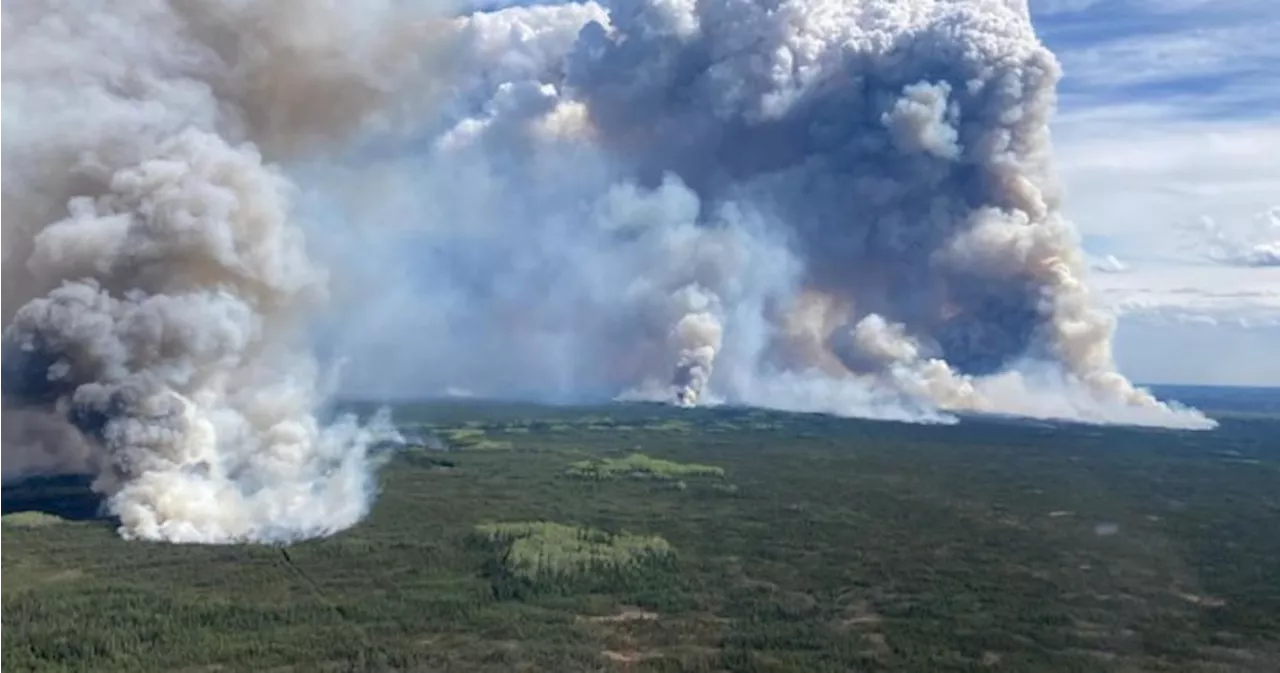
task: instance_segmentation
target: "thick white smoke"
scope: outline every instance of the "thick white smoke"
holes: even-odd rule
[[[1188,427],[1212,427],[1201,414],[1164,405],[1117,374],[1111,355],[1112,318],[1093,306],[1073,229],[1060,215],[1048,136],[1059,66],[1033,33],[1025,3],[1012,0],[666,1],[637,0],[501,9],[428,22],[394,2],[115,0],[86,8],[17,1],[4,6],[4,176],[5,472],[89,471],[127,535],[181,541],[279,540],[322,534],[353,524],[368,509],[370,448],[389,428],[317,421],[320,366],[306,348],[310,323],[332,299],[322,338],[350,362],[355,390],[410,394],[461,388],[482,394],[574,398],[623,395],[690,404],[718,401],[889,418],[942,421],[963,410]]]
[[[89,472],[125,537],[184,542],[284,541],[330,533],[353,525],[366,513],[373,494],[371,446],[396,436],[385,417],[363,427],[350,418],[325,426],[314,415],[324,398],[317,363],[309,354],[306,318],[326,300],[327,273],[310,259],[293,204],[297,191],[276,160],[312,156],[373,123],[379,107],[397,97],[392,83],[415,76],[433,25],[404,15],[393,3],[255,2],[140,2],[121,0],[87,5],[39,2],[6,2],[3,12],[4,471],[6,480],[32,473]]]
[[[880,417],[942,419],[951,410],[1193,427],[1213,425],[1199,413],[1167,407],[1117,374],[1111,353],[1112,317],[1096,307],[1085,284],[1086,262],[1059,206],[1048,132],[1060,67],[1034,34],[1025,3],[1000,0],[689,2],[618,1],[481,11],[461,20],[466,68],[455,93],[452,121],[411,149],[366,155],[369,166],[414,177],[417,194],[380,218],[424,224],[399,242],[416,250],[422,298],[397,298],[383,320],[345,334],[354,350],[407,348],[389,334],[433,334],[433,344],[413,351],[435,387],[456,385],[490,394],[616,394],[691,403],[707,399]],[[398,387],[381,369],[377,386]]]

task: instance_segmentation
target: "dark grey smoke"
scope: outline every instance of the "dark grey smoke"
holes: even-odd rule
[[[673,11],[671,5],[621,3],[611,15],[616,30],[611,36],[597,23],[584,29],[569,69],[568,92],[586,101],[592,120],[605,138],[641,138],[626,149],[642,174],[674,171],[705,200],[747,200],[790,229],[807,271],[803,280],[810,289],[839,297],[861,315],[874,313],[901,324],[961,374],[991,374],[1026,356],[1035,342],[1055,339],[1054,309],[1039,308],[1042,293],[1062,292],[1062,279],[1032,267],[1034,259],[1008,260],[1008,269],[992,269],[951,251],[986,218],[1022,218],[1068,258],[1076,253],[1065,231],[1052,232],[1056,193],[1042,163],[1058,67],[1049,51],[1033,43],[1026,18],[991,3],[915,3],[915,22],[904,7],[896,10],[908,22],[901,26],[875,18],[876,3],[847,3],[823,22],[818,13],[799,31],[783,21],[817,9],[805,3],[784,3],[770,16],[766,4],[701,2]],[[854,346],[836,337],[832,346],[848,365],[863,365]]]
[[[6,408],[1,411],[0,427],[3,435],[0,439],[5,446],[24,446],[26,450],[5,453],[3,464],[3,482],[7,484],[34,476],[48,476],[72,474],[87,475],[96,474],[100,467],[99,453],[89,439],[63,416],[54,412],[32,408]]]
[[[454,388],[499,397],[659,399],[684,405],[725,402],[936,422],[965,410],[1187,427],[1212,427],[1203,414],[1164,405],[1120,376],[1111,357],[1112,317],[1094,306],[1073,228],[1060,215],[1048,130],[1060,68],[1032,30],[1025,2],[1010,0],[628,0],[479,12],[445,21],[421,21],[402,4],[232,0],[142,3],[113,0],[86,8],[19,1],[4,5],[4,473],[88,472],[127,536],[178,541],[282,540],[329,533],[358,522],[370,504],[375,448],[397,439],[385,424],[321,423],[314,413],[330,388],[309,348],[316,317],[328,350],[347,361],[348,393],[437,393]]]
[[[3,464],[5,481],[33,474],[88,473],[124,536],[179,542],[281,541],[332,533],[360,521],[373,496],[371,444],[396,437],[385,418],[364,427],[349,419],[323,426],[314,415],[326,391],[308,346],[307,319],[324,305],[330,277],[311,257],[295,204],[298,195],[282,164],[325,156],[367,128],[386,124],[384,109],[394,101],[416,103],[427,94],[402,97],[396,87],[421,72],[419,59],[432,53],[432,23],[396,4],[362,3],[358,9],[300,0],[156,2],[118,0],[82,5],[19,0],[4,4],[3,301]]]
[[[418,198],[405,200],[399,219],[415,222],[423,287],[409,319],[395,318],[368,330],[433,334],[414,376],[495,394],[537,381],[563,391],[608,390],[690,404],[708,398],[859,414],[919,417],[966,409],[1111,421],[1202,426],[1211,423],[1198,414],[1170,409],[1117,374],[1111,353],[1112,316],[1093,306],[1074,229],[1060,215],[1048,133],[1060,67],[1036,38],[1024,3],[993,0],[621,2],[519,8],[472,15],[462,23],[473,71],[460,82],[456,122],[415,157],[387,160],[382,170],[417,175]],[[361,351],[371,340],[357,330],[347,334]],[[372,341],[395,349],[398,339],[374,335]]]

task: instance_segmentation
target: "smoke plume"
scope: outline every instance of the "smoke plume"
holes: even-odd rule
[[[618,1],[477,11],[459,20],[466,66],[456,85],[452,111],[414,147],[368,152],[364,169],[409,176],[416,193],[365,218],[399,222],[398,246],[416,251],[410,276],[420,295],[390,298],[365,326],[343,332],[349,351],[397,351],[419,363],[417,385],[568,398],[599,393],[684,403],[719,401],[880,417],[945,420],[950,412],[971,411],[1189,427],[1213,426],[1202,414],[1165,405],[1118,374],[1112,356],[1113,317],[1096,306],[1086,284],[1087,261],[1061,212],[1048,131],[1061,69],[1033,32],[1025,3],[1006,0],[682,2]],[[362,386],[398,389],[411,385],[376,367]],[[431,344],[407,346],[395,334],[432,334]]]
[[[354,524],[369,507],[371,448],[392,433],[384,424],[321,423],[324,361],[307,348],[312,336],[348,364],[347,392],[410,395],[452,390],[559,400],[607,397],[658,399],[684,405],[724,402],[918,421],[944,421],[968,411],[1187,427],[1212,427],[1202,414],[1165,405],[1117,373],[1111,352],[1112,317],[1094,306],[1073,227],[1061,216],[1048,132],[1060,70],[1018,0],[703,0],[696,2],[621,0],[475,11],[437,20],[396,3],[113,0],[83,9],[19,1],[4,8],[4,461],[6,478],[32,472],[87,471],[127,536],[180,541],[282,540],[324,534]]]
[[[394,436],[385,417],[363,426],[350,417],[325,426],[314,415],[323,400],[318,364],[308,353],[307,317],[325,303],[328,275],[311,258],[294,206],[298,190],[285,173],[284,163],[338,147],[370,124],[395,95],[390,83],[414,77],[434,23],[403,15],[393,4],[302,2],[133,2],[120,0],[85,6],[40,2],[5,3],[3,16],[4,144],[3,150],[4,474],[6,481],[33,473],[88,472],[125,537],[182,542],[284,541],[339,531],[362,518],[373,494],[371,444]]]

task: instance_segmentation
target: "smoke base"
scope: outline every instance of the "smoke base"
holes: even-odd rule
[[[313,415],[324,396],[319,366],[307,349],[307,318],[326,302],[329,274],[310,259],[304,228],[296,219],[297,188],[277,162],[340,146],[380,119],[395,82],[415,78],[431,21],[406,21],[394,3],[352,11],[321,2],[109,2],[87,10],[22,1],[4,7],[4,350],[4,480],[33,473],[88,472],[124,537],[179,542],[280,542],[327,534],[351,526],[367,512],[374,490],[372,444],[398,437],[386,417],[362,425],[349,418],[322,426]]]
[[[786,408],[821,407],[852,415],[927,419],[965,411],[1013,413],[1099,422],[1210,428],[1215,423],[1192,410],[1169,407],[1117,374],[1111,351],[1114,317],[1096,307],[1087,287],[1087,265],[1071,225],[1061,217],[1048,133],[1060,68],[1035,35],[1021,2],[844,2],[824,10],[793,3],[575,4],[476,12],[459,21],[472,70],[454,84],[457,104],[414,152],[365,157],[367,169],[415,177],[418,194],[366,218],[391,222],[402,231],[395,244],[416,250],[409,281],[426,296],[389,298],[369,325],[344,333],[348,350],[399,349],[414,361],[416,387],[461,387],[494,397],[531,388],[553,398],[612,389],[623,399],[663,400],[685,405],[713,399]],[[430,345],[406,348],[390,333],[431,334]],[[381,388],[397,388],[395,373],[374,367]],[[340,170],[319,183],[336,184],[348,175]]]
[[[1024,2],[979,0],[583,3],[445,15],[443,7],[226,0],[106,4],[78,12],[36,3],[9,3],[4,10],[4,220],[5,474],[87,470],[128,537],[186,542],[279,541],[327,534],[358,522],[372,502],[376,447],[398,438],[389,421],[321,423],[314,414],[330,391],[310,341],[318,320],[327,351],[350,357],[355,386],[462,388],[496,396],[525,388],[563,396],[590,391],[690,405],[723,402],[943,423],[966,411],[1204,429],[1215,423],[1197,412],[1164,404],[1117,373],[1110,349],[1115,319],[1094,306],[1074,229],[1062,218],[1048,132],[1060,67],[1036,37]]]

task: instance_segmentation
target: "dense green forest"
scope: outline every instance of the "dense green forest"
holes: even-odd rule
[[[5,671],[947,671],[1280,671],[1280,418],[1260,410],[1225,419],[1219,431],[1197,433],[974,419],[955,426],[908,425],[730,408],[685,410],[642,404],[568,409],[492,403],[403,404],[394,415],[417,445],[398,452],[381,473],[382,493],[369,519],[345,533],[288,547],[169,545],[121,541],[80,479],[45,479],[6,487],[3,524],[3,665]]]

